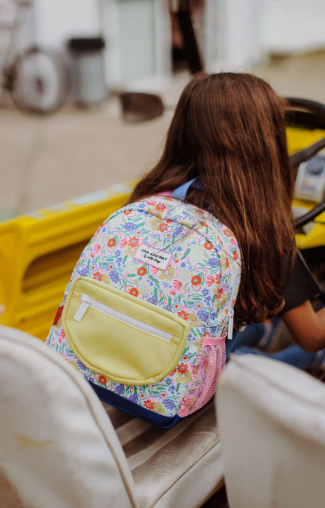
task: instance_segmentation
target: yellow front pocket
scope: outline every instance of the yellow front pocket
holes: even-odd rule
[[[183,353],[190,330],[190,324],[176,315],[159,307],[139,299],[107,284],[93,279],[80,277],[75,279],[68,293],[62,317],[64,330],[69,343],[75,354],[84,365],[95,372],[103,375],[113,381],[130,385],[142,385],[154,383],[162,379],[175,369]]]

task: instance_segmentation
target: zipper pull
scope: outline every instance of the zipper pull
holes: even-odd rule
[[[232,340],[233,338],[233,334],[234,316],[234,310],[231,308],[229,311],[228,329],[228,340]]]
[[[78,322],[80,322],[83,317],[88,309],[90,305],[90,298],[88,295],[84,294],[82,294],[80,298],[81,302],[82,302],[79,308],[74,316],[74,319]]]

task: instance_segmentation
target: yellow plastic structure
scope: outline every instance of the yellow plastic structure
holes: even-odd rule
[[[62,300],[64,289],[68,282],[74,266],[80,254],[100,224],[111,214],[125,204],[136,182],[130,182],[97,192],[33,213],[0,224],[0,303],[5,306],[5,313],[0,319],[0,323],[21,329],[45,340],[57,309]]]
[[[296,234],[296,240],[297,245],[300,250],[314,247],[325,246],[325,211],[316,218],[316,222],[307,229],[306,234]],[[294,128],[287,128],[287,135],[289,152],[294,153],[307,147],[320,139],[325,137],[325,131],[317,129],[313,130],[309,130]],[[293,202],[293,206],[298,208],[305,209],[306,212],[313,208],[317,204],[314,202],[295,199]]]

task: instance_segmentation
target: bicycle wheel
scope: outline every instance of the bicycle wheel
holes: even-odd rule
[[[19,110],[34,114],[46,115],[56,112],[62,107],[66,100],[68,91],[68,76],[66,66],[58,54],[53,51],[37,47],[33,47],[24,51],[21,55],[17,56],[10,68],[10,74],[9,84],[8,88],[11,94],[12,100]]]

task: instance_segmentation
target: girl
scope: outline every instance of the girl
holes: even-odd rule
[[[185,201],[211,213],[231,230],[239,243],[241,254],[241,281],[235,307],[235,324],[237,329],[244,325],[263,322],[266,318],[280,314],[297,345],[287,351],[289,355],[279,358],[304,368],[316,359],[316,352],[325,347],[325,308],[315,313],[309,300],[319,294],[320,290],[296,249],[291,204],[293,196],[293,176],[286,144],[285,104],[265,81],[249,74],[220,73],[211,75],[199,74],[185,87],[178,104],[168,133],[164,153],[157,165],[139,182],[130,199],[130,203],[161,193],[167,194],[185,184],[188,188]],[[258,325],[253,328],[247,327],[244,334],[237,334],[233,342],[228,343],[227,351],[253,352],[244,345],[256,345],[265,331],[265,325]]]

